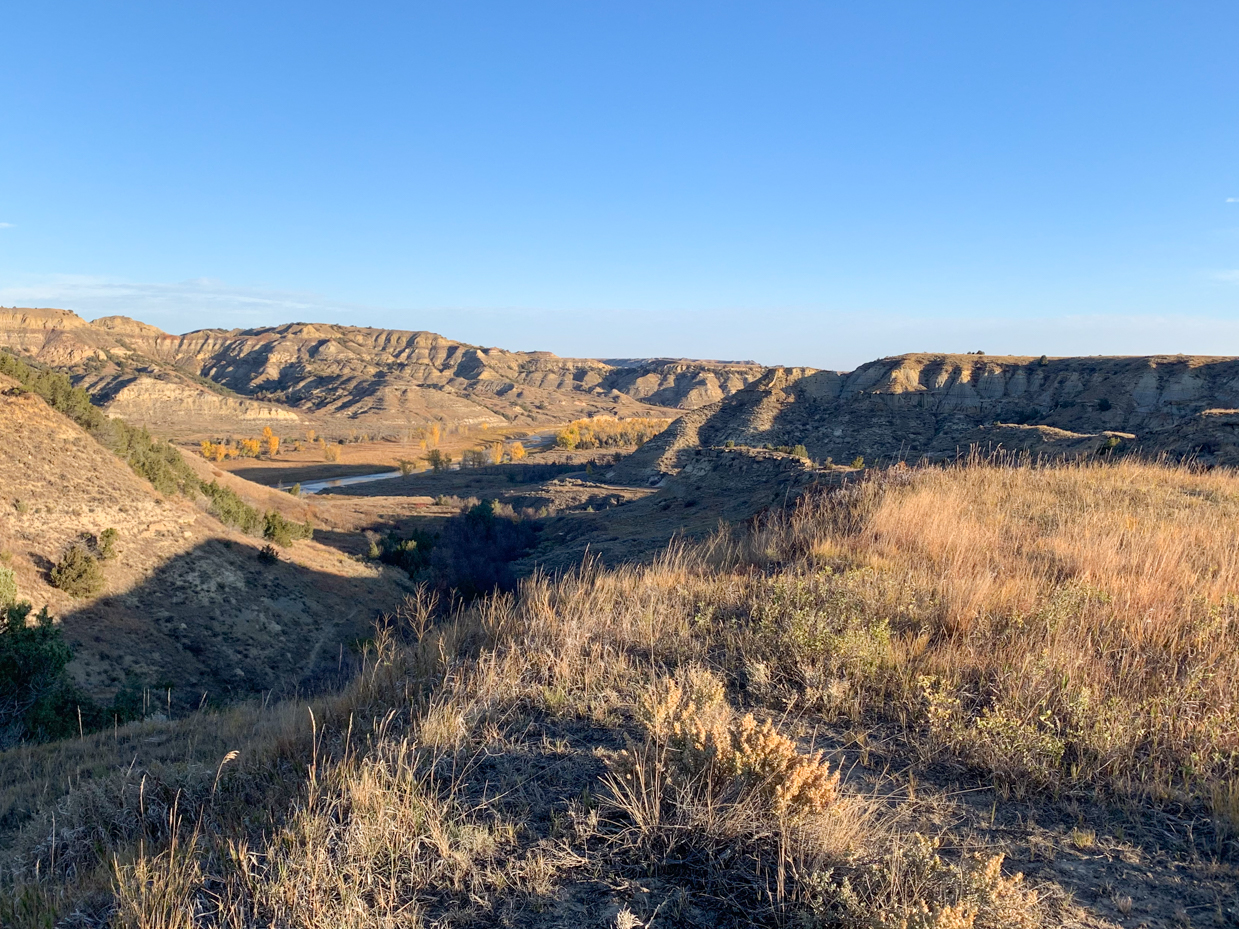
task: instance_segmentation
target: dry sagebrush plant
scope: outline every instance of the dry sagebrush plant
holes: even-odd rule
[[[750,713],[739,719],[727,702],[722,682],[707,669],[689,669],[684,682],[673,678],[663,681],[643,703],[643,712],[653,740],[673,749],[673,765],[683,777],[702,779],[714,792],[725,793],[731,790],[760,794],[777,816],[797,817],[823,812],[837,799],[840,773],[831,771],[821,752],[802,754],[792,740],[778,732],[770,721],[759,724]]]

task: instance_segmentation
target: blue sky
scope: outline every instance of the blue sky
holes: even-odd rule
[[[1073,354],[1175,352],[1239,354],[1239,3],[1208,3],[660,3],[576,1],[560,3],[242,3],[6,4],[0,12],[0,304],[68,306],[88,317],[123,312],[175,332],[307,320],[432,330],[474,343],[601,357],[676,355],[848,368],[872,357],[915,350]]]

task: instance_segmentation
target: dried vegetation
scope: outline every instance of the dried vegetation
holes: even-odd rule
[[[182,926],[805,925],[860,927],[1020,927],[1060,923],[1052,901],[989,849],[944,847],[941,835],[910,829],[897,801],[851,786],[822,731],[882,731],[889,756],[926,775],[943,766],[993,785],[1000,794],[1194,810],[1213,823],[1216,856],[1235,856],[1237,751],[1239,478],[1131,462],[1034,468],[974,462],[952,468],[878,472],[695,547],[674,547],[654,564],[605,570],[589,563],[562,578],[532,577],[513,595],[497,595],[445,614],[429,593],[411,602],[381,633],[363,674],[343,693],[304,709],[243,707],[215,718],[211,761],[118,772],[79,787],[27,824],[15,845],[0,918],[23,925],[54,916],[145,929]],[[1097,837],[1076,829],[1070,841],[1084,848]],[[218,753],[231,736],[239,759]]]

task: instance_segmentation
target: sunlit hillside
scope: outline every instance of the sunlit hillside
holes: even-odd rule
[[[14,840],[1,915],[12,924],[35,925],[76,912],[79,923],[130,926],[796,925],[901,927],[1123,925],[1130,916],[1166,924],[1191,911],[1226,915],[1239,833],[1239,623],[1236,619],[1239,476],[1132,462],[1036,467],[976,462],[951,467],[878,471],[697,545],[673,547],[653,565],[605,569],[592,565],[449,611],[427,594],[411,601],[378,633],[363,674],[343,693],[313,702],[258,706],[7,753],[0,787],[35,810]],[[1134,861],[1149,879],[1122,878]]]

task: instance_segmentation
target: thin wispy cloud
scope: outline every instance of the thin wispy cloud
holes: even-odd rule
[[[1225,202],[1230,203],[1239,203],[1239,197],[1228,197]]]
[[[368,308],[335,301],[310,293],[235,286],[219,280],[201,278],[171,283],[132,282],[84,275],[55,275],[31,279],[24,283],[0,287],[0,305],[52,306],[72,310],[88,318],[111,315],[131,316],[173,332],[180,332],[206,325],[245,327],[297,320],[336,319],[364,314]]]
[[[0,222],[0,229],[9,228],[15,228],[14,224],[5,222]]]
[[[11,278],[0,289],[0,305],[58,307],[72,310],[88,319],[110,315],[127,315],[176,334],[207,327],[246,328],[300,321],[433,331],[467,343],[521,350],[549,350],[566,357],[682,357],[750,359],[765,363],[849,370],[872,358],[917,351],[959,352],[983,349],[991,354],[1062,355],[1239,354],[1239,320],[1205,314],[1021,314],[989,313],[927,318],[882,311],[832,310],[820,306],[771,311],[771,307],[717,307],[668,315],[636,307],[617,308],[616,313],[634,324],[601,337],[586,313],[526,308],[417,306],[394,307],[340,302],[320,294],[236,286],[220,280],[202,278],[172,283],[147,283],[74,275]],[[1239,284],[1239,269],[1214,272],[1212,279]]]

